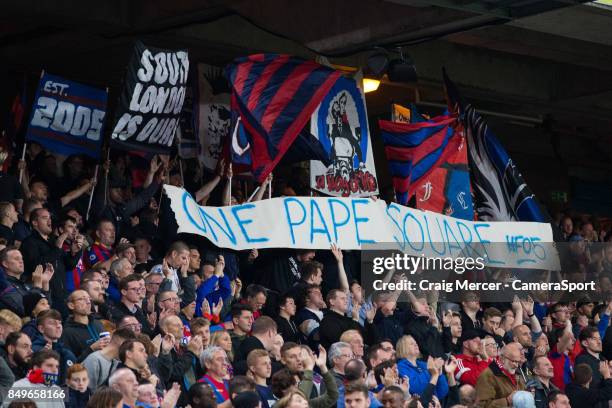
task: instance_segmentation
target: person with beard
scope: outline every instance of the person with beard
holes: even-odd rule
[[[49,395],[49,394],[59,396],[52,399],[50,398],[45,400],[45,407],[50,408],[65,408],[62,396],[64,392],[57,384],[61,384],[57,374],[60,372],[60,357],[58,353],[52,350],[44,349],[34,354],[31,359],[32,369],[28,371],[27,375],[13,384],[11,388],[31,391],[33,393]],[[4,401],[5,406],[9,406],[11,402],[11,397]]]
[[[101,274],[96,271],[89,271],[85,273],[87,274],[91,273],[93,279],[87,279],[81,282],[80,288],[89,294],[91,301],[91,318],[98,320],[110,320],[110,311],[106,303],[105,294],[102,284]],[[99,275],[101,276],[94,276]]]
[[[33,354],[32,347],[32,343],[29,337],[25,333],[19,332],[11,332],[7,337],[4,345],[7,355],[7,362],[16,379],[24,378],[27,373],[27,368],[29,365]]]
[[[517,369],[520,365],[522,361],[521,345],[517,343],[508,343],[502,350],[499,360],[493,360],[478,378],[476,385],[476,392],[480,407],[487,408],[505,406],[512,406],[512,397],[518,391],[525,389],[525,384],[522,379],[517,373]]]
[[[32,234],[22,243],[21,251],[24,256],[25,274],[28,279],[33,279],[33,274],[37,266],[41,264],[50,265],[53,269],[53,274],[50,280],[49,289],[51,304],[67,315],[65,300],[67,296],[66,285],[66,271],[74,268],[81,256],[83,243],[78,241],[72,243],[70,250],[66,253],[61,248],[67,237],[66,233],[56,237],[52,235],[52,224],[49,210],[42,208],[34,211],[31,216],[31,221],[33,229]]]
[[[67,304],[71,314],[64,324],[64,328],[62,336],[62,340],[67,347],[77,356],[78,361],[82,361],[90,354],[105,347],[110,342],[110,336],[100,338],[100,333],[104,331],[102,324],[91,316],[91,299],[88,293],[83,290],[76,290],[70,294],[67,300]]]
[[[456,356],[457,360],[457,369],[455,375],[456,379],[462,384],[467,384],[475,386],[477,380],[480,375],[488,366],[491,360],[483,341],[485,334],[480,330],[471,329],[463,332],[460,343],[462,344],[462,353]]]

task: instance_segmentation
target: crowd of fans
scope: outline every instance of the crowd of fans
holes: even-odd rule
[[[202,205],[228,205],[245,201],[244,184],[231,177],[231,169],[221,163],[218,173],[203,180],[201,170],[191,163],[178,164],[159,156],[148,160],[115,151],[95,177],[93,164],[79,155],[68,157],[58,167],[58,158],[29,143],[26,158],[0,176],[0,378],[2,404],[15,407],[171,407],[302,408],[363,407],[410,408],[517,407],[521,408],[612,407],[612,330],[610,326],[612,278],[612,244],[605,244],[610,234],[595,230],[589,219],[558,218],[563,235],[575,248],[574,259],[584,274],[599,280],[599,302],[585,296],[579,301],[565,301],[539,294],[509,302],[481,302],[477,293],[465,292],[460,301],[447,302],[431,293],[366,292],[360,284],[360,253],[333,247],[324,251],[275,249],[239,251],[217,248],[202,237],[177,235],[174,215],[160,189],[163,182],[186,187]],[[296,172],[267,181],[253,199],[265,198],[267,185],[275,195],[304,194],[305,185]],[[590,250],[592,241],[603,243],[602,251]]]

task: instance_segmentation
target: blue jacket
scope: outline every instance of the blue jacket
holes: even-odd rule
[[[57,352],[60,356],[60,368],[59,375],[58,384],[65,384],[66,374],[67,368],[77,362],[77,358],[71,350],[64,346],[64,345],[61,341],[57,341],[52,344],[52,349]],[[32,351],[37,352],[43,349],[47,343],[47,342],[41,333],[37,331],[36,336],[32,340]]]
[[[221,298],[225,302],[227,298],[231,296],[231,288],[230,281],[227,275],[225,275],[220,279],[215,274],[205,281],[201,283],[197,291],[196,298],[196,305],[195,316],[200,317],[201,315],[201,307],[204,299],[207,299],[210,304],[211,308],[218,303]]]
[[[411,394],[416,394],[421,395],[425,389],[426,386],[429,382],[431,377],[427,369],[427,363],[421,360],[417,360],[417,364],[415,367],[412,363],[405,359],[400,359],[397,363],[398,371],[401,378],[405,376],[409,378],[410,390]],[[445,376],[441,375],[438,380],[436,385],[435,394],[441,402],[447,395],[450,390]]]

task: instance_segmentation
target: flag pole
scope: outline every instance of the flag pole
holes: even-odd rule
[[[231,174],[228,178],[228,182],[229,184],[228,188],[229,202],[229,206],[231,206],[232,188],[232,176]],[[231,169],[231,162],[229,165],[229,169]]]
[[[22,151],[21,160],[19,161],[24,161],[25,159],[26,151],[27,147],[27,143],[28,142],[24,141],[23,149]],[[23,178],[24,170],[26,170],[22,167],[20,170],[19,177],[19,183],[21,183]]]
[[[272,197],[272,178],[271,178],[268,185],[268,198],[271,199]],[[272,172],[271,175],[272,177]]]
[[[182,161],[182,160],[179,155],[178,161],[180,174],[181,179],[181,183],[184,189],[185,185],[183,172]]]
[[[91,190],[87,209],[86,214],[86,221],[90,220],[89,219],[89,215],[92,204],[95,188],[97,185],[97,180],[99,169],[99,164],[96,164],[94,172],[94,178],[93,176],[94,185],[93,185]]]
[[[261,187],[262,186],[258,186],[249,197],[247,200],[247,202],[251,202],[251,201],[255,195],[259,190]]]
[[[105,176],[104,197],[104,206],[105,208],[107,204],[108,194],[108,182],[110,167],[109,169],[110,155],[110,146],[108,146],[107,149],[106,161],[104,166],[105,170]]]

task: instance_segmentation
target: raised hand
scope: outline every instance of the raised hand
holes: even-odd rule
[[[157,316],[156,312],[153,312],[148,314],[147,319],[151,327],[155,327],[157,323]]]
[[[225,261],[223,255],[218,255],[215,264],[215,274],[220,277],[224,275],[223,274],[225,266]]]
[[[312,352],[306,346],[301,348],[300,357],[301,360],[305,370],[312,371],[315,365],[315,360],[311,355]]]
[[[197,335],[196,336],[192,336],[187,346],[187,349],[193,353],[195,355],[199,357],[202,352],[203,348],[203,341],[201,336]]]
[[[451,358],[446,362],[444,366],[444,370],[447,375],[454,375],[455,372],[457,368],[457,362],[455,357],[451,355]]]
[[[327,371],[327,353],[325,349],[320,344],[319,347],[319,353],[317,357],[315,362],[317,366],[322,372],[323,373]]]
[[[408,395],[410,390],[410,386],[409,377],[407,376],[403,376],[399,381],[399,387],[404,391],[404,395]]]
[[[211,314],[211,311],[210,304],[207,299],[204,299],[201,306],[201,312],[202,316],[209,315]]]
[[[169,266],[165,257],[162,262],[162,271],[163,273],[166,278],[171,279],[172,277],[172,271]]]
[[[451,322],[452,318],[452,312],[449,310],[443,312],[442,321],[444,327],[450,327]]]
[[[166,318],[166,317],[175,315],[175,313],[173,309],[169,308],[163,308],[160,310],[159,317],[159,322],[160,322]]]
[[[177,406],[177,403],[181,393],[181,389],[179,384],[175,382],[170,389],[164,392],[164,396],[163,400],[160,405],[160,408],[173,408]]]
[[[42,285],[43,266],[38,264],[32,274],[32,280],[33,286],[37,287],[41,287]]]
[[[528,298],[520,301],[524,312],[529,316],[529,315],[533,315],[534,311],[534,302],[530,295]]]
[[[256,249],[251,249],[249,252],[248,258],[248,262],[253,262],[258,256],[258,250]]]
[[[167,333],[163,338],[161,344],[161,350],[162,354],[168,354],[175,346],[175,337],[171,334]]]
[[[43,271],[42,272],[42,283],[44,284],[49,283],[53,276],[55,271],[53,265],[50,263],[46,263]]]
[[[366,318],[369,323],[373,322],[373,320],[376,314],[377,309],[375,305],[372,304],[371,307],[366,310]]]
[[[217,304],[213,306],[212,315],[217,316],[219,316],[223,307],[223,300],[220,298]]]
[[[338,263],[342,263],[343,259],[343,254],[341,249],[334,243],[332,243],[331,246],[331,251],[333,254],[337,262]]]

